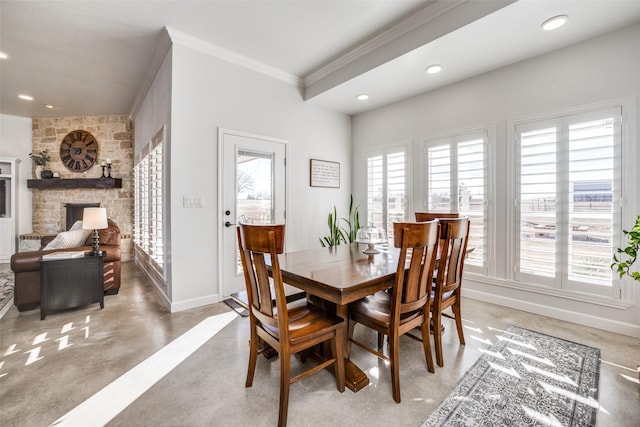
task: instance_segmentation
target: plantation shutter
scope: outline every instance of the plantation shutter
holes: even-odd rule
[[[468,134],[461,134],[441,139],[426,142],[427,169],[426,173],[427,189],[427,211],[432,212],[455,212],[470,218],[470,227],[468,249],[473,249],[465,262],[465,268],[480,273],[487,274],[486,250],[487,244],[487,180],[486,163],[488,140],[488,131],[481,131]]]
[[[389,238],[393,238],[393,222],[406,221],[407,193],[407,184],[406,180],[407,166],[407,147],[395,147],[379,152],[367,154],[367,225],[372,224],[377,227],[385,229]]]
[[[516,211],[519,239],[517,243],[516,280],[555,286],[559,288],[620,298],[619,281],[614,278],[610,267],[620,222],[621,168],[621,108],[617,107],[543,121],[523,124],[516,126],[518,172],[517,179]]]

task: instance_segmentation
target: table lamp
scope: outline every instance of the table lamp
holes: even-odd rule
[[[104,229],[108,227],[106,208],[97,208],[94,207],[90,208],[84,208],[83,214],[82,227],[84,229],[93,229],[93,242],[91,255],[95,256],[99,254],[99,240],[98,229]]]
[[[375,248],[376,243],[377,244],[387,243],[387,235],[385,230],[380,228],[375,227],[373,224],[369,224],[369,226],[358,230],[356,238],[356,242],[359,243],[367,244],[368,248],[363,251],[363,253],[368,254],[375,254],[380,252]]]

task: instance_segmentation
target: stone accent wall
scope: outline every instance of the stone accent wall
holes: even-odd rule
[[[32,151],[36,153],[49,148],[51,159],[46,168],[58,174],[61,179],[70,178],[98,178],[102,176],[101,161],[108,159],[112,161],[111,177],[123,179],[123,189],[30,189],[32,196],[32,225],[34,233],[56,233],[65,230],[65,203],[83,203],[100,202],[102,207],[106,207],[108,217],[114,220],[120,227],[122,238],[122,261],[133,260],[133,248],[132,243],[134,199],[133,186],[133,120],[128,116],[96,116],[86,117],[33,118],[33,138]],[[88,170],[80,173],[70,171],[60,160],[60,144],[65,135],[74,130],[86,130],[95,137],[99,145],[97,162]]]

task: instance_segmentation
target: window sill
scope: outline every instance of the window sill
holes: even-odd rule
[[[623,310],[628,309],[635,306],[634,301],[625,299],[616,299],[609,297],[594,295],[571,291],[562,290],[530,283],[525,283],[492,278],[477,274],[465,272],[464,280],[482,284],[499,286],[523,291],[575,301],[592,304]]]

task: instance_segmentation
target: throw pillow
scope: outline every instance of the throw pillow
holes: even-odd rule
[[[72,231],[81,230],[82,228],[82,222],[81,220],[77,220],[68,231]]]
[[[82,246],[92,231],[88,230],[78,229],[80,230],[68,231],[59,233],[50,243],[45,246],[44,250],[56,249],[73,248]]]

